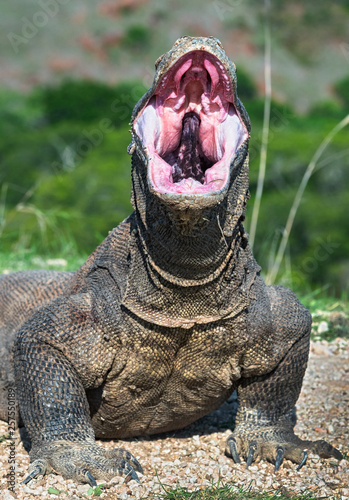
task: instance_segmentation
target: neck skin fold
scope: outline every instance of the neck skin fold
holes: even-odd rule
[[[149,191],[145,167],[136,153],[133,157],[133,193],[132,200],[135,210],[135,218],[140,249],[145,255],[149,265],[166,280],[175,283],[191,282],[192,285],[204,283],[213,279],[224,271],[237,244],[239,246],[244,238],[242,223],[244,219],[245,205],[247,197],[248,163],[244,157],[238,165],[243,172],[243,183],[236,171],[232,181],[232,185],[221,201],[208,208],[195,206],[178,209],[165,204],[160,198]],[[237,190],[243,191],[238,200],[234,200]],[[238,185],[233,186],[236,180]]]

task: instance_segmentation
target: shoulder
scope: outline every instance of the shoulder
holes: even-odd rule
[[[84,264],[77,270],[65,295],[72,295],[86,291],[86,289],[92,282],[96,285],[96,279],[97,275],[109,275],[114,281],[118,282],[124,278],[127,274],[129,249],[130,245],[130,237],[134,228],[133,216],[131,215],[118,226],[109,232],[108,236],[103,241],[88,258]],[[105,283],[102,279],[101,283]]]

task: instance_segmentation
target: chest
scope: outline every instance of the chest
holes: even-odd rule
[[[100,430],[103,437],[121,437],[166,431],[185,426],[218,407],[230,394],[240,376],[239,364],[247,341],[244,315],[219,324],[201,325],[190,329],[168,328],[141,323],[134,318],[124,317],[123,328],[119,333],[114,363],[100,394],[100,403],[93,418],[93,423],[98,435]]]

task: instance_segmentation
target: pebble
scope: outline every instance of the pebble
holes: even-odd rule
[[[38,486],[36,489],[32,489],[26,486],[24,487],[24,491],[32,495],[37,496],[41,496],[43,488],[42,486]]]
[[[321,321],[318,326],[318,333],[320,334],[325,333],[330,330],[329,329],[328,322],[326,321]]]
[[[330,423],[327,427],[327,430],[329,434],[334,434],[335,430],[334,431],[334,426],[331,424]]]
[[[2,500],[15,500],[15,497],[13,496],[12,495],[8,490],[6,490],[2,492]]]
[[[256,470],[256,473],[259,469],[257,465],[251,465],[249,468],[250,471],[255,472]]]
[[[167,483],[172,483],[170,484],[176,483],[177,479],[177,476],[172,475],[168,475],[170,476],[167,476],[164,480],[165,485]]]
[[[312,354],[314,354],[318,356],[328,356],[332,355],[332,353],[328,346],[326,344],[314,343],[313,342],[311,350]]]
[[[77,489],[80,493],[85,494],[86,494],[90,487],[90,485],[88,484],[81,484],[77,486]]]

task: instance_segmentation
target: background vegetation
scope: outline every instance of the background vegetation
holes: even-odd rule
[[[130,213],[130,158],[126,152],[130,137],[128,123],[134,105],[150,84],[155,59],[183,34],[219,36],[229,54],[238,64],[238,91],[252,120],[251,159],[251,195],[246,224],[248,228],[257,179],[263,115],[263,12],[258,1],[217,0],[202,8],[201,19],[197,19],[194,2],[192,6],[178,4],[178,11],[169,12],[170,2],[160,4],[153,0],[93,3],[88,1],[78,8],[70,3],[58,5],[56,15],[47,14],[47,22],[41,27],[36,26],[40,5],[30,0],[22,7],[22,17],[6,5],[2,19],[6,26],[7,40],[1,42],[5,54],[0,99],[0,247],[3,259],[11,260],[11,255],[39,255],[43,258],[80,256],[84,259],[113,228]],[[271,3],[273,90],[266,176],[254,253],[266,272],[271,265],[296,191],[307,165],[324,137],[349,111],[348,47],[345,42],[349,16],[348,2],[344,1],[331,5],[313,0],[304,4],[299,1]],[[343,129],[334,139],[321,157],[302,199],[277,281],[304,292],[321,288],[323,292],[343,297],[349,290],[349,219],[348,215],[349,141],[348,129]],[[30,38],[23,24],[23,18],[32,24],[36,33]],[[26,40],[14,45],[12,32]],[[66,29],[74,27],[74,36]]]

